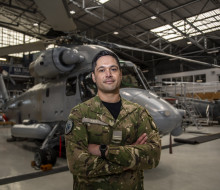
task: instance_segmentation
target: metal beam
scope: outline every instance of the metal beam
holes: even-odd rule
[[[32,10],[34,11],[28,9],[20,8],[22,7],[15,6],[10,3],[8,4],[4,3],[0,3],[1,6],[3,6],[15,9],[20,10],[26,12],[32,13],[35,14],[36,13],[36,9]]]
[[[134,37],[136,39],[140,42],[141,42],[147,46],[159,51],[163,51],[164,48],[158,48],[151,43],[147,42],[144,40],[138,37],[138,35],[129,34],[131,33],[125,31],[124,29],[128,27],[129,26],[133,26],[131,25],[136,24],[136,22],[132,22],[127,18],[124,16],[122,15],[134,9],[143,5],[144,4],[146,7],[146,4],[150,3],[152,1],[149,1],[145,3],[140,4],[137,6],[123,12],[119,14],[114,11],[108,7],[105,6],[105,8],[109,11],[110,11],[116,15],[110,18],[105,20],[106,21],[109,21],[118,16],[120,16],[128,22],[131,24],[121,27],[118,28],[113,31],[105,33],[104,35],[100,35],[95,38],[97,39],[106,36],[113,33],[115,31],[122,31],[130,36]],[[94,28],[103,23],[104,21],[102,21],[95,25],[88,28],[90,29]],[[150,31],[146,31],[146,28],[143,28],[142,26],[136,25],[142,30],[147,32],[151,32]],[[153,35],[157,38],[158,38],[162,39],[153,33],[150,33]],[[165,42],[169,44],[168,41],[161,39]],[[124,40],[127,38],[127,37],[123,38],[121,39]],[[82,16],[78,18],[81,18],[85,15],[85,14]],[[78,20],[78,22],[82,22],[79,19]],[[143,35],[141,34],[143,33],[139,34],[139,35]],[[87,28],[86,30],[88,30]]]
[[[180,30],[172,24],[170,24],[170,25],[183,35],[185,37],[188,39],[195,45],[201,49],[205,50],[205,49],[202,45],[198,43],[199,42],[195,40],[188,35],[185,34]],[[181,17],[179,13],[177,13],[174,9],[174,13],[188,24],[197,31],[201,33],[202,34],[204,33],[196,27],[186,19],[184,19]],[[170,8],[166,5],[165,4],[165,3],[161,1],[160,3],[164,6],[169,9]],[[203,7],[205,7],[207,4],[209,0],[207,0],[207,1]]]
[[[15,18],[7,17],[5,14],[4,17],[5,17],[10,20],[11,20],[12,24],[13,22],[17,22],[17,19],[21,18],[23,19],[32,20],[29,22],[36,22],[40,24],[40,22],[33,19],[29,17],[24,14],[26,12],[24,11],[19,13],[18,12],[16,16],[13,11],[13,15],[11,12],[11,11],[12,10],[5,9],[7,15],[8,11],[10,15],[11,13],[12,15],[13,17],[17,17]],[[33,34],[38,35],[36,36],[41,36],[33,30],[35,28],[31,26],[29,28],[25,25],[27,24],[22,24],[20,20],[19,26],[24,28],[25,29],[27,30],[25,31],[30,31],[28,35],[33,36]],[[15,28],[11,28],[6,26],[6,28],[12,29],[13,30],[18,31],[24,34],[25,34],[28,32],[20,31],[19,30]],[[29,9],[31,9],[35,4],[33,1],[32,4],[27,7]],[[41,22],[43,22],[42,20]]]
[[[4,24],[14,26],[19,26],[19,23],[14,24],[12,23],[0,21],[0,24]]]
[[[149,7],[145,7],[147,6],[143,5],[145,8],[146,9],[152,13],[156,15],[157,15],[157,17],[163,21],[163,22],[168,23],[181,34],[185,37],[189,39],[192,43],[201,49],[203,49],[205,48],[198,43],[192,38],[188,35],[184,33],[184,32],[180,30],[175,26],[174,27],[173,23],[171,23],[167,22],[165,18],[164,18],[159,14],[157,14],[157,12],[151,8]],[[163,5],[165,6],[164,3]]]

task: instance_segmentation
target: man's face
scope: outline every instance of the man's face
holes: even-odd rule
[[[93,73],[92,74],[93,81],[96,83],[98,90],[102,92],[103,93],[118,93],[119,91],[120,86],[122,78],[122,74],[117,62],[112,56],[107,55],[99,58],[96,63],[97,63]]]

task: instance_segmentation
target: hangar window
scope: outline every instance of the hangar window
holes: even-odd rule
[[[204,74],[200,74],[202,75],[195,75],[194,78],[195,78],[195,82],[204,82],[202,83],[206,82],[206,75]]]
[[[172,82],[181,82],[181,77],[174,77],[176,78],[172,78]]]
[[[87,74],[80,75],[79,79],[80,87],[80,93],[82,101],[85,101],[91,98],[96,95],[97,91],[96,84],[93,82],[92,77],[92,73],[85,73]]]
[[[0,27],[0,47],[3,47],[17,45],[21,44],[35,42],[40,40],[34,37],[23,34],[19,32],[15,31],[2,27]],[[13,54],[8,54],[11,56],[21,57],[23,56],[23,53],[17,53]],[[33,51],[30,53],[39,52],[37,51]],[[28,52],[24,53],[24,54],[28,54],[26,53]]]
[[[162,84],[165,85],[170,85],[171,79],[172,78],[163,78],[162,80]]]
[[[193,76],[183,76],[183,82],[193,82]]]
[[[220,25],[219,18],[220,10],[219,8],[214,10],[203,13],[181,20],[176,21],[171,24],[164,25],[157,28],[151,29],[151,33],[152,32],[166,40],[170,42],[180,40],[186,38],[186,36],[190,36],[189,37],[201,35],[203,33],[207,33],[219,30],[220,29]]]
[[[163,78],[162,81],[165,82],[171,82],[171,78]]]
[[[71,77],[73,78],[68,78],[66,82],[66,96],[71,96],[76,94],[76,85],[77,77]]]

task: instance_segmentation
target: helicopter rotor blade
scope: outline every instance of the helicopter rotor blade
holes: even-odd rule
[[[46,0],[48,1],[42,0],[34,0],[40,10],[46,18],[49,23],[54,30],[66,32],[71,32],[75,31],[77,27],[73,19],[70,14],[68,9],[68,5],[66,1],[56,0]],[[59,9],[59,17],[58,14],[57,9],[58,11]]]
[[[206,62],[196,60],[187,58],[180,56],[169,54],[161,52],[154,51],[145,49],[142,49],[134,47],[122,45],[114,43],[106,42],[98,40],[93,40],[86,37],[78,36],[77,37],[82,39],[80,40],[85,40],[86,42],[93,43],[107,47],[111,49],[125,49],[129,50],[143,52],[158,55],[164,56],[176,59],[183,60],[185,61],[194,63],[207,66],[212,67],[220,68],[220,66],[218,65],[211,64]]]
[[[176,59],[183,60],[189,62],[197,63],[198,64],[207,66],[220,68],[220,66],[218,65],[209,64],[209,63],[201,61],[196,60],[183,57],[169,54],[161,52],[154,51],[150,50],[143,49],[132,47],[127,46],[118,44],[113,44],[113,48],[118,48],[130,50],[143,52],[148,53],[164,56]]]
[[[45,50],[47,45],[48,45],[48,43],[44,41],[38,41],[36,42],[24,44],[21,44],[17,45],[4,47],[0,48],[0,56],[2,56],[15,53],[26,52],[35,51],[40,50],[38,51]]]

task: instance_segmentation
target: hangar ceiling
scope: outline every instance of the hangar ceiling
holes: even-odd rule
[[[41,0],[0,0],[0,26],[15,30],[38,38],[42,40],[55,38],[59,36],[77,34],[92,39],[110,42],[145,49],[182,56],[188,58],[205,61],[212,64],[220,64],[220,58],[219,54],[220,48],[220,0],[171,0],[167,1],[163,0],[112,0],[102,3],[97,0],[49,0],[45,1]],[[167,62],[171,65],[178,60],[173,61],[163,57],[129,50],[117,49],[116,51],[122,58],[129,59],[146,68]],[[187,63],[192,69],[195,65]]]

